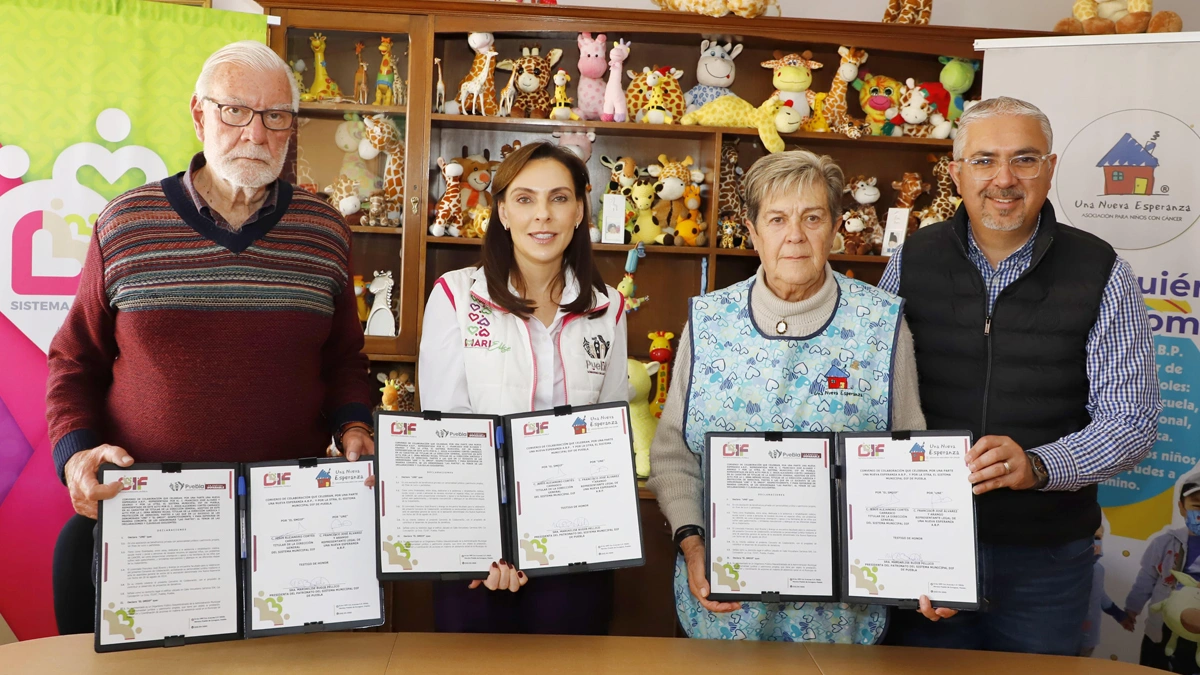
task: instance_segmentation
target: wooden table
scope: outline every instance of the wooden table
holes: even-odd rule
[[[436,675],[454,673],[532,672],[541,675],[568,673],[615,675],[681,673],[688,675],[782,672],[791,675],[1042,675],[1161,675],[1162,671],[1106,660],[928,649],[695,640],[664,638],[478,635],[410,633],[333,633],[204,644],[103,654],[94,653],[92,635],[63,636],[15,643],[0,647],[0,670],[7,674],[51,675],[55,673],[133,675],[182,675],[187,673],[244,674],[287,673],[291,675]]]

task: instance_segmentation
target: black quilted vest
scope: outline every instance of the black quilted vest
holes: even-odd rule
[[[987,316],[987,292],[983,277],[967,255],[967,214],[961,205],[953,219],[918,230],[903,246],[899,295],[905,299],[905,315],[914,337],[922,406],[930,429],[968,429],[978,438],[984,435],[1007,435],[1028,451],[1084,428],[1091,420],[1086,408],[1090,386],[1086,370],[1086,347],[1116,255],[1112,247],[1094,235],[1057,223],[1051,203],[1045,202],[1029,268],[999,294],[991,316]],[[992,491],[977,498],[977,515],[980,541],[997,544],[1051,545],[1093,536],[1101,521],[1095,485],[1075,492]]]

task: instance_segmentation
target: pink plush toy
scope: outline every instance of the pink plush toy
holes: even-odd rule
[[[579,35],[577,40],[580,52],[578,67],[580,75],[577,90],[578,107],[574,112],[583,120],[600,120],[603,111],[605,92],[605,84],[603,77],[608,65],[605,58],[606,35],[600,34],[594,40],[589,32],[584,32]]]
[[[622,75],[622,67],[630,52],[631,43],[624,40],[620,40],[612,46],[609,56],[609,64],[610,72],[603,100],[603,109],[600,119],[605,122],[610,121],[623,122],[627,121],[627,108],[624,88],[621,83]]]

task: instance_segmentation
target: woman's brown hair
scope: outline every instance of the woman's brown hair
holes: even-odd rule
[[[592,289],[606,295],[607,289],[593,258],[589,233],[590,211],[587,189],[589,178],[585,164],[573,152],[548,142],[538,142],[523,146],[506,156],[496,171],[491,184],[493,207],[482,246],[482,264],[491,300],[507,311],[524,319],[532,315],[535,305],[529,300],[514,294],[509,289],[510,277],[516,289],[523,289],[524,285],[520,270],[516,264],[511,233],[500,222],[499,205],[506,197],[507,188],[529,162],[546,159],[555,161],[565,168],[571,176],[576,199],[583,203],[582,223],[574,229],[572,238],[563,254],[563,266],[558,279],[559,289],[565,284],[564,272],[569,266],[577,280],[580,291],[576,299],[562,308],[572,314],[586,313],[594,308]]]

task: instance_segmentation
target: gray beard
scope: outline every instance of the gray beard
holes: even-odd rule
[[[280,176],[287,154],[287,145],[279,157],[271,157],[267,159],[268,165],[264,168],[241,169],[234,167],[232,159],[211,155],[206,151],[205,156],[209,167],[217,177],[239,189],[244,188],[256,189],[274,182]]]

